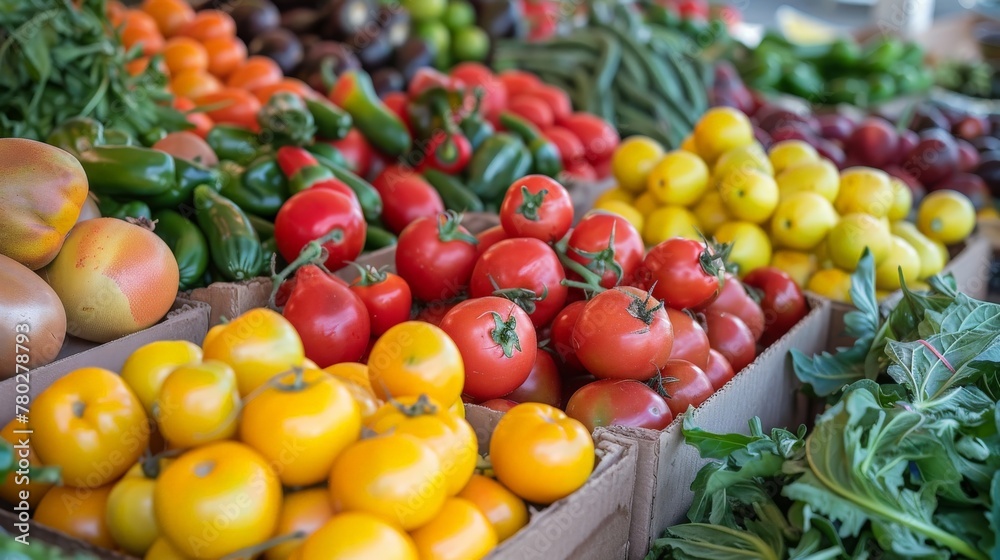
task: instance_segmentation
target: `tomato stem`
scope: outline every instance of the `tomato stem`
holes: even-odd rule
[[[527,219],[531,221],[540,221],[539,210],[543,206],[545,197],[548,193],[548,189],[543,189],[536,193],[532,193],[526,185],[521,185],[521,191],[523,202],[517,209],[515,213],[523,215]]]
[[[378,269],[371,265],[363,265],[353,261],[347,261],[347,263],[355,267],[359,272],[359,278],[357,282],[357,286],[368,287],[381,283],[386,280],[387,276],[386,270],[389,268],[386,265]]]
[[[501,347],[506,358],[512,358],[515,350],[521,352],[522,350],[516,328],[516,317],[511,313],[509,319],[505,321],[499,313],[492,311],[492,315],[495,322],[495,328],[490,331],[492,340]]]
[[[435,404],[431,402],[429,397],[425,394],[421,394],[412,405],[407,405],[391,397],[389,398],[389,402],[398,410],[407,417],[414,417],[426,415],[432,415],[438,413],[438,408]]]
[[[478,238],[471,234],[461,230],[462,214],[453,210],[449,210],[438,215],[438,237],[441,242],[458,241],[463,241],[469,243],[474,246],[478,244]]]
[[[255,557],[261,553],[267,550],[287,542],[306,538],[309,535],[304,531],[297,531],[273,538],[253,546],[238,550],[221,558],[220,560],[244,560]]]
[[[329,242],[340,243],[343,239],[344,233],[342,229],[336,228],[319,238],[308,243],[300,252],[297,258],[280,272],[272,277],[272,290],[268,302],[269,307],[277,311],[281,310],[276,303],[277,294],[282,284],[301,267],[311,264],[321,267],[329,273],[322,264],[328,259],[328,252],[323,245]]]
[[[571,287],[580,287],[586,291],[593,293],[598,293],[606,290],[601,285],[601,277],[586,267],[568,257],[564,248],[560,246],[556,246],[555,251],[560,261],[566,269],[579,275],[583,280],[583,284]],[[569,280],[563,280],[564,285],[570,286],[565,282],[574,282]]]

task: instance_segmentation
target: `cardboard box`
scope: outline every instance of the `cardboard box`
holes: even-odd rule
[[[218,325],[225,319],[232,319],[252,309],[267,306],[272,288],[271,278],[260,277],[240,282],[222,282],[214,283],[204,288],[199,288],[183,293],[182,297],[208,304],[211,309],[210,326]],[[469,213],[464,216],[463,225],[471,232],[476,234],[499,224],[498,216],[486,213]],[[359,258],[357,262],[381,266],[394,264],[395,247],[387,247],[366,254]],[[336,274],[348,281],[357,277],[357,271],[352,267],[347,267]]]
[[[592,209],[596,200],[601,194],[615,186],[614,180],[608,179],[601,181],[583,181],[573,180],[566,183],[566,187],[573,203],[574,211],[574,224],[580,220],[588,211]]]
[[[959,291],[978,299],[985,299],[988,293],[994,249],[990,238],[984,235],[975,235],[953,250],[952,258],[944,268],[944,273],[950,273],[954,276]],[[838,348],[851,346],[855,340],[845,333],[844,315],[855,309],[853,305],[841,302],[831,302],[831,320],[827,345],[825,349],[832,352]],[[898,291],[891,295],[881,304],[884,310],[891,309],[903,294]]]
[[[497,560],[515,558],[519,560],[608,560],[625,558],[632,497],[631,490],[635,482],[636,466],[636,450],[627,443],[605,440],[597,443],[597,465],[587,483],[573,494],[532,515],[528,525],[495,549],[487,558]],[[32,542],[44,542],[56,545],[67,551],[85,551],[101,558],[116,560],[138,560],[130,556],[98,548],[33,522],[29,530]],[[502,414],[479,406],[466,405],[466,417],[475,430],[479,441],[480,453],[488,453],[490,437]],[[10,511],[0,509],[0,525],[13,532],[16,518]]]
[[[830,310],[829,301],[809,297],[810,313],[783,337],[768,348],[695,411],[692,418],[697,426],[715,432],[746,432],[748,421],[755,416],[760,416],[764,428],[796,426],[808,419],[807,401],[798,394],[798,383],[792,368],[789,350],[795,348],[810,355],[825,349]],[[595,435],[599,441],[632,442],[637,446],[638,457],[636,479],[633,495],[628,554],[629,560],[639,560],[644,558],[651,544],[667,527],[684,522],[693,496],[690,487],[698,471],[706,462],[694,447],[686,445],[681,431],[683,418],[677,418],[663,431],[623,427],[599,428]]]
[[[187,340],[201,345],[208,329],[209,307],[203,303],[178,298],[165,318],[154,326],[128,336],[100,345],[76,339],[65,344],[59,359],[47,365],[31,369],[29,377],[29,394],[32,400],[59,378],[76,369],[83,367],[100,367],[117,372],[131,353],[147,343],[160,340]],[[0,382],[0,426],[7,424],[15,415],[14,399],[17,394],[15,386],[24,381],[16,376]]]

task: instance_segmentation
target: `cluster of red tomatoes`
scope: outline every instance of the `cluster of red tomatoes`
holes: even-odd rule
[[[465,370],[463,399],[503,411],[518,402],[539,402],[562,407],[589,427],[616,424],[662,429],[690,405],[698,406],[807,313],[803,293],[785,273],[768,267],[758,270],[741,280],[725,271],[725,248],[682,238],[669,239],[646,252],[640,233],[623,217],[603,211],[589,212],[573,228],[573,208],[567,189],[551,178],[533,174],[510,185],[500,209],[500,225],[473,235],[453,212],[416,219],[401,232],[395,255],[395,273],[363,266],[360,277],[350,284],[308,264],[279,293],[278,303],[286,302],[283,312],[302,336],[307,356],[322,368],[339,362],[365,361],[371,340],[411,317],[440,326],[460,348]]]

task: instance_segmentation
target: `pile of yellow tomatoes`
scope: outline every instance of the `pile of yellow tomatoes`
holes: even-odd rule
[[[304,358],[302,344],[292,326],[276,312],[258,308],[211,330],[201,346],[183,341],[153,342],[135,351],[118,374],[98,367],[71,371],[36,397],[30,408],[31,465],[60,468],[62,485],[31,487],[34,521],[103,547],[152,560],[217,559],[224,557],[309,560],[364,558],[423,560],[481,558],[529,522],[527,503],[545,506],[569,495],[585,484],[595,465],[594,441],[584,426],[549,405],[526,403],[507,411],[491,432],[482,426],[480,436],[491,436],[488,458],[480,457],[478,432],[465,418],[461,398],[465,371],[457,346],[441,329],[427,323],[406,322],[391,328],[373,344],[367,364],[343,363],[321,370]],[[7,479],[1,496],[11,501],[12,480]],[[13,423],[2,432],[5,439],[14,442]]]
[[[769,264],[786,272],[803,287],[835,300],[850,301],[850,275],[866,247],[872,252],[877,268],[875,286],[885,294],[900,287],[900,269],[909,286],[918,288],[921,281],[941,271],[948,259],[948,246],[964,241],[975,228],[976,213],[966,195],[946,189],[927,194],[914,211],[911,189],[879,168],[853,167],[840,170],[808,144],[798,140],[779,141],[767,151],[755,140],[751,123],[743,113],[725,106],[708,110],[679,150],[666,153],[660,145],[647,137],[631,137],[622,142],[612,158],[612,170],[618,185],[599,197],[594,206],[621,214],[638,228],[648,246],[673,237],[701,239],[703,234],[732,245],[728,261],[737,266],[740,277]]]

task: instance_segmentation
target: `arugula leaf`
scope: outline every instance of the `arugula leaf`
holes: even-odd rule
[[[679,560],[697,559],[714,560],[782,560],[783,556],[779,554],[757,535],[748,532],[712,525],[697,523],[675,526],[666,530],[669,537],[657,539],[654,543],[654,550],[670,549],[670,557]],[[656,558],[652,550],[646,560]]]
[[[749,444],[763,436],[760,419],[756,417],[750,421],[750,436],[739,434],[718,434],[709,432],[695,426],[692,417],[693,407],[689,407],[688,412],[684,416],[682,424],[682,433],[687,444],[697,448],[702,458],[723,459],[735,452],[746,448]]]

